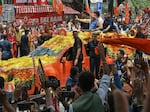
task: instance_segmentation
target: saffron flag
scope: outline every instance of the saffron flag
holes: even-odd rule
[[[136,38],[103,38],[105,39],[101,40],[102,43],[114,45],[118,44],[121,45],[125,45],[135,48],[135,49],[143,51],[145,53],[150,55],[150,40],[146,39]]]
[[[53,0],[53,7],[56,8],[56,0]]]
[[[129,18],[130,14],[129,13],[129,9],[128,2],[126,2],[125,15],[125,23],[128,24],[129,22]]]
[[[63,5],[62,0],[53,0],[53,7],[57,10],[55,11],[59,14],[61,14],[63,10]]]
[[[86,11],[90,16],[91,14],[91,13],[89,5],[88,0],[84,0],[84,3]]]
[[[118,8],[118,1],[117,0],[113,0],[113,3],[114,15],[117,16],[119,15]]]
[[[2,13],[2,0],[0,0],[0,16]]]

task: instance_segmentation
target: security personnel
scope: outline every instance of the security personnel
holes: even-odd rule
[[[82,46],[82,42],[78,35],[78,31],[76,30],[74,30],[73,32],[73,36],[75,43],[74,41],[73,50],[73,60],[74,66],[77,66],[79,70],[80,73],[82,70],[82,63],[83,59]]]
[[[93,75],[94,75],[94,72],[95,70],[96,78],[100,78],[98,77],[100,62],[100,55],[95,53],[95,49],[99,42],[96,37],[98,36],[95,34],[93,34],[92,37],[92,41],[88,42],[87,47],[88,52],[89,50],[90,62],[90,70]]]

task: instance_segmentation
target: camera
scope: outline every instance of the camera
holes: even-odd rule
[[[48,80],[46,80],[45,84],[46,88],[52,87],[51,88],[55,90],[56,90],[56,87],[57,89],[60,85],[60,79],[59,81],[56,77],[52,76],[48,76]]]
[[[70,98],[74,98],[75,94],[74,92],[70,91],[61,91],[60,95],[62,96],[60,97],[67,98],[65,97]]]
[[[70,110],[69,109],[69,105],[70,103],[69,103],[71,100],[71,103],[74,98],[75,97],[75,93],[71,91],[63,90],[60,92],[60,96],[59,99],[62,103],[65,108],[65,110]],[[67,111],[67,112],[68,112],[69,111]]]

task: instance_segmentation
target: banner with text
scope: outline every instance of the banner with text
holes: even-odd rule
[[[15,18],[17,22],[23,21],[26,25],[35,25],[39,24],[52,23],[62,23],[63,21],[63,16],[64,14],[63,13],[58,15],[56,12],[52,12],[54,13],[45,13],[31,14],[17,14]]]
[[[47,5],[48,4],[48,0],[14,0],[14,5],[19,5],[30,4],[34,5],[32,4],[46,4]]]

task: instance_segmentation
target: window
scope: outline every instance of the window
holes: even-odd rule
[[[13,4],[13,1],[15,0],[3,0],[3,3],[6,4]]]
[[[63,2],[70,3],[74,2],[72,1],[74,0],[63,0]]]

